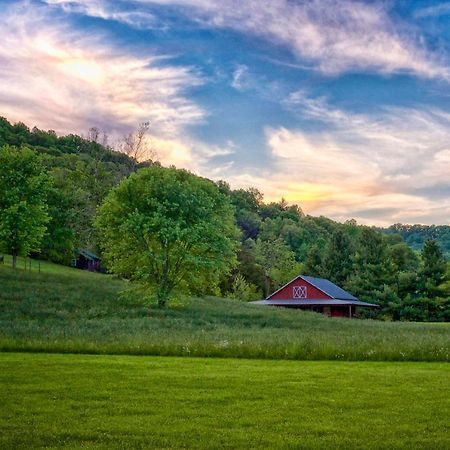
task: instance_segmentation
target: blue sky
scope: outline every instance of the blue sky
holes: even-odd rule
[[[440,1],[262,0],[138,0],[132,1],[84,0],[0,1],[2,38],[0,45],[0,115],[61,133],[85,133],[92,125],[108,132],[112,144],[143,121],[151,122],[150,143],[164,164],[174,164],[211,178],[228,180],[233,187],[258,187],[268,200],[286,199],[299,204],[307,214],[328,216],[341,221],[353,218],[364,224],[385,225],[398,222],[450,224],[450,2]]]

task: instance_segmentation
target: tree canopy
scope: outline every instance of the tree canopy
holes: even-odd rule
[[[187,171],[155,167],[141,170],[123,181],[111,191],[100,208],[96,223],[102,241],[103,255],[110,270],[122,276],[144,283],[154,291],[160,305],[164,305],[175,287],[190,292],[213,292],[235,262],[235,238],[237,234],[232,206],[229,200],[211,181],[198,177]]]
[[[33,251],[38,252],[46,230],[46,226],[50,219],[48,213],[47,197],[50,189],[50,179],[45,171],[37,154],[31,150],[26,148],[19,149],[3,146],[0,150],[0,249],[13,255],[13,267],[16,267],[16,259],[18,255],[27,255]]]

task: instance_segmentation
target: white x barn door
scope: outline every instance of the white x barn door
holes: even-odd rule
[[[294,286],[293,289],[293,298],[296,299],[306,299],[307,297],[307,287],[305,286]]]

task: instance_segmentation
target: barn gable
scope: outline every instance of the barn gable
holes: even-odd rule
[[[328,299],[350,300],[355,301],[358,299],[330,281],[325,279],[300,275],[295,278],[269,296],[266,300],[278,300],[311,299],[317,300]]]
[[[269,296],[267,299],[278,300],[303,299],[332,299],[333,297],[329,295],[325,292],[317,287],[304,277],[298,276],[282,287]]]

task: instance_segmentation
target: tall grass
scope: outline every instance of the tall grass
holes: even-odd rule
[[[328,360],[448,361],[450,357],[450,326],[441,324],[397,323],[365,320],[331,319],[314,313],[258,306],[216,298],[188,298],[171,304],[164,310],[144,304],[138,300],[124,300],[118,293],[129,287],[128,283],[108,276],[88,273],[73,269],[52,267],[49,273],[37,273],[0,267],[0,350],[10,351],[60,352],[110,354],[211,356],[220,357]]]

